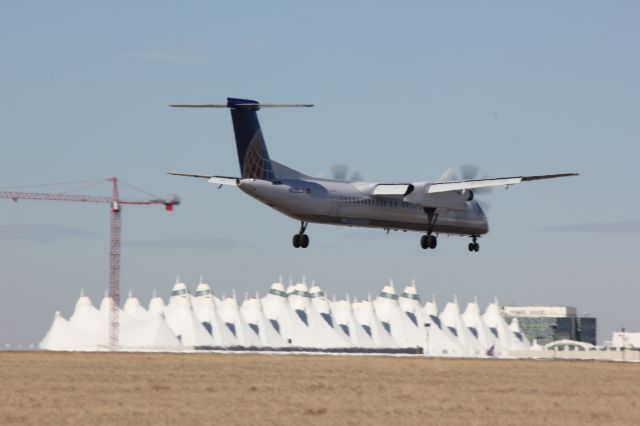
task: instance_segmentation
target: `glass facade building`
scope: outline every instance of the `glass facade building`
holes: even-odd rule
[[[577,338],[576,340],[590,343],[596,346],[596,318],[590,317],[581,317],[577,319]]]
[[[590,317],[578,317],[576,314],[576,309],[571,307],[503,307],[503,313],[508,322],[517,317],[521,329],[530,341],[536,340],[538,344],[544,345],[550,342],[564,339],[573,340],[596,344],[596,318]]]

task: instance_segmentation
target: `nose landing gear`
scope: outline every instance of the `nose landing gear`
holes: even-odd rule
[[[309,236],[305,234],[306,228],[309,223],[302,221],[299,233],[293,235],[292,243],[295,248],[307,248],[309,244]]]
[[[477,236],[472,236],[472,238],[473,242],[469,243],[468,248],[469,252],[478,252],[480,247],[478,243],[477,242]]]

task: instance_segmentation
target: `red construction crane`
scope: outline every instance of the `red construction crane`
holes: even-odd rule
[[[111,181],[113,186],[112,197],[63,193],[40,193],[18,192],[0,192],[0,198],[9,198],[16,202],[21,199],[32,200],[43,200],[96,203],[105,203],[110,204],[111,212],[111,236],[109,260],[109,295],[112,301],[109,314],[109,350],[117,350],[119,343],[119,316],[120,286],[121,224],[121,205],[164,205],[167,211],[172,211],[174,206],[179,204],[181,200],[176,196],[167,200],[158,198],[143,200],[120,200],[117,177],[103,179],[102,182]]]

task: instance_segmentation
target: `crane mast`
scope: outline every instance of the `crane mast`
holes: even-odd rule
[[[113,176],[113,187],[111,211],[110,224],[110,243],[109,266],[109,292],[111,303],[109,310],[109,328],[108,332],[109,340],[109,350],[114,351],[119,345],[119,314],[120,292],[120,267],[121,245],[121,215],[119,194],[117,182],[117,178]]]
[[[42,200],[75,202],[106,203],[110,205],[110,241],[109,264],[109,295],[111,302],[109,309],[108,342],[108,348],[112,351],[117,350],[119,346],[119,318],[120,284],[121,233],[121,211],[122,205],[164,205],[166,211],[172,211],[174,206],[178,205],[180,201],[177,195],[170,199],[162,199],[158,198],[142,200],[121,200],[119,193],[117,176],[106,179],[112,183],[112,193],[111,197],[78,194],[58,193],[7,192],[0,191],[0,198],[11,199],[16,202],[21,199],[28,200]]]

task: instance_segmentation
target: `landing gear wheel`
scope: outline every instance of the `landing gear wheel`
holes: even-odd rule
[[[475,251],[475,243],[469,243],[468,248],[469,252],[471,252]]]
[[[435,249],[437,246],[437,239],[434,235],[426,234],[428,235],[423,235],[420,240],[420,244],[423,249]]]
[[[299,232],[293,236],[292,241],[294,248],[307,248],[309,244],[309,237],[305,233],[308,223],[303,221],[302,220]]]
[[[429,247],[429,240],[427,235],[423,235],[420,240],[420,244],[423,250],[424,249],[428,249]]]
[[[480,247],[478,243],[476,242],[472,244],[474,245],[474,251],[477,252],[479,251],[479,247]]]
[[[428,236],[429,244],[429,248],[431,249],[435,249],[437,246],[437,239],[435,236],[431,235]]]

